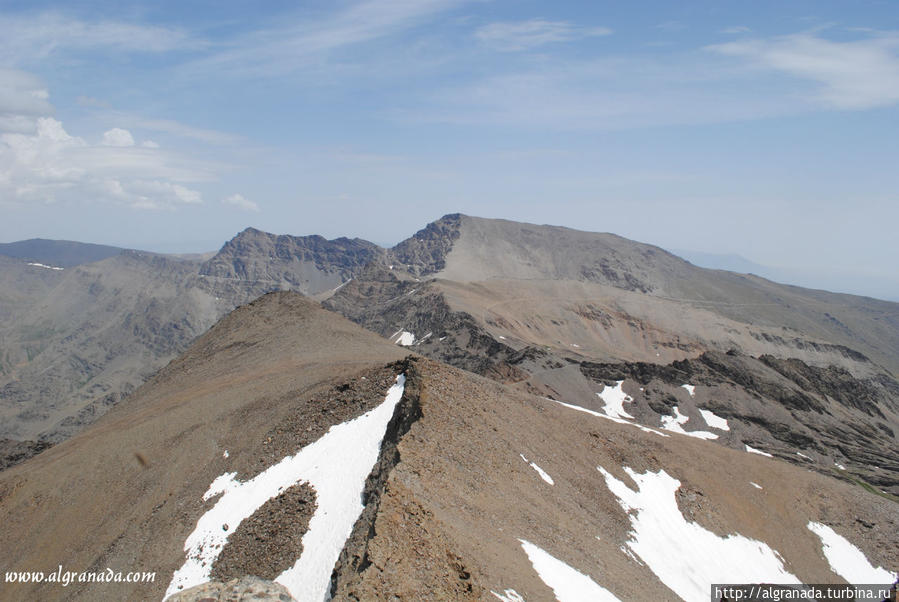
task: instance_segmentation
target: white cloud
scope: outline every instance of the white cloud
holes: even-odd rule
[[[494,23],[480,28],[475,32],[475,36],[482,42],[502,51],[522,51],[552,43],[568,42],[588,37],[608,35],[612,33],[610,29],[603,27],[579,27],[563,21],[549,21],[541,19],[532,19],[527,21]]]
[[[130,147],[135,145],[134,139],[131,133],[127,130],[119,128],[114,128],[105,132],[101,141],[101,144],[105,146],[118,147]]]
[[[234,194],[225,198],[220,201],[224,204],[229,205],[248,211],[259,212],[260,210],[258,204],[245,198],[239,194]]]
[[[141,147],[155,149],[160,148],[159,144],[154,141],[150,140],[146,140],[141,143]]]
[[[150,148],[120,145],[133,139],[126,130],[109,130],[104,136],[104,142],[114,142],[121,146],[91,145],[80,137],[70,135],[59,121],[51,117],[38,117],[34,133],[0,133],[0,198],[6,204],[41,202],[64,202],[81,203],[97,201],[115,202],[138,208],[170,208],[203,202],[200,192],[187,186],[187,182],[208,179],[212,176],[202,165],[192,165],[190,161],[177,155]]]
[[[744,57],[760,67],[780,72],[817,83],[818,87],[813,99],[824,105],[841,109],[866,109],[899,103],[899,33],[892,32],[858,40],[841,42],[828,40],[808,33],[803,33],[775,38],[750,40],[709,46],[708,49],[722,55]]]

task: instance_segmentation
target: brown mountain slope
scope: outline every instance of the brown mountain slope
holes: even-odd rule
[[[679,487],[670,491],[667,510],[681,517],[683,540],[670,540],[671,558],[694,558],[694,531],[717,547],[723,535],[739,533],[780,554],[782,571],[808,582],[840,582],[822,553],[822,543],[808,523],[825,523],[859,547],[874,566],[895,567],[899,560],[892,542],[899,518],[896,503],[849,484],[781,462],[672,433],[667,436],[589,414],[429,360],[411,358],[397,363],[404,350],[293,293],[272,293],[230,314],[140,389],[83,433],[0,475],[3,571],[38,570],[157,571],[153,584],[0,585],[1,599],[159,599],[184,559],[185,540],[220,497],[203,502],[203,494],[218,477],[231,472],[242,483],[333,432],[333,428],[379,405],[395,376],[402,371],[407,380],[361,499],[364,506],[330,578],[334,599],[487,599],[513,589],[527,600],[552,600],[553,592],[531,563],[522,539],[569,565],[621,599],[675,599],[675,594],[692,598],[638,542],[648,536],[637,520],[652,509],[624,512],[621,485],[636,492],[639,480],[678,479]],[[221,525],[230,534],[212,571],[223,580],[253,572],[274,576],[308,550],[295,540],[308,531],[304,521],[323,504],[318,490],[288,487],[242,523]],[[686,568],[701,572],[701,558]]]

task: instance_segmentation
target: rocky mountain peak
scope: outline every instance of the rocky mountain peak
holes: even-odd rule
[[[391,251],[394,258],[406,269],[410,272],[420,276],[433,274],[442,270],[446,263],[446,257],[459,237],[463,218],[463,214],[455,213],[446,215],[428,225],[417,232],[411,237],[397,244]]]

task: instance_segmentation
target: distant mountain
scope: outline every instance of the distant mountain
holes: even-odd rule
[[[69,241],[40,239],[31,239],[10,243],[0,243],[0,254],[39,263],[50,266],[67,268],[99,261],[120,254],[124,249],[118,247]]]
[[[849,373],[814,370],[795,362],[711,353],[687,362],[627,365],[568,364],[592,383],[593,407],[552,399],[414,354],[295,293],[276,291],[231,312],[137,390],[83,432],[0,475],[0,535],[6,579],[0,594],[10,600],[207,599],[225,583],[250,575],[280,583],[295,600],[545,600],[573,598],[591,600],[706,600],[713,583],[891,583],[899,562],[897,501],[836,466],[809,471],[823,455],[815,440],[805,443],[810,461],[787,451],[786,442],[806,435],[783,430],[784,448],[768,442],[761,423],[745,423],[751,406],[770,407],[764,416],[775,424],[792,410],[831,413],[835,425],[844,408],[881,410],[882,398],[855,399]],[[9,574],[59,566],[80,572],[155,571],[153,582],[10,582]],[[733,448],[717,445],[709,436],[732,440]],[[445,269],[455,267],[449,252]]]

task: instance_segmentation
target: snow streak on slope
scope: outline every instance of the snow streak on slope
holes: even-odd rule
[[[642,559],[666,586],[686,601],[707,601],[711,583],[753,583],[798,584],[800,580],[785,570],[779,554],[764,543],[736,534],[722,538],[693,522],[688,522],[680,512],[675,495],[681,483],[663,471],[639,474],[628,467],[623,468],[638,486],[634,491],[599,465],[608,486],[628,515],[632,528],[627,546]]]
[[[688,391],[691,397],[695,397],[695,386],[690,384],[685,384],[681,387]]]
[[[59,267],[51,266],[39,263],[27,263],[27,265],[31,266],[44,268],[52,270],[61,271],[65,269],[63,267]]]
[[[612,418],[633,419],[634,417],[629,414],[624,410],[623,405],[626,402],[632,402],[633,398],[623,392],[622,387],[624,381],[618,381],[615,387],[604,386],[603,391],[596,394],[606,403],[603,411],[608,417]]]
[[[727,420],[714,414],[712,411],[702,409],[698,409],[701,415],[709,427],[721,430],[728,431],[730,430]]]
[[[525,540],[519,540],[528,556],[535,570],[543,581],[554,591],[556,598],[559,602],[581,602],[586,601],[607,602],[621,602],[612,593],[597,584],[591,579],[565,563],[555,558],[537,546]]]
[[[378,456],[386,428],[403,393],[406,377],[399,375],[381,405],[356,418],[334,426],[317,441],[306,446],[295,455],[286,457],[248,481],[240,482],[235,479],[236,473],[225,473],[214,480],[204,496],[204,500],[223,494],[214,507],[201,516],[195,529],[185,541],[186,561],[175,573],[166,592],[166,597],[209,580],[213,564],[240,522],[249,517],[267,501],[299,482],[308,482],[315,490],[317,507],[302,541],[303,553],[294,565],[276,578],[298,600],[324,600],[328,592],[333,567],[355,523],[363,509],[361,498],[366,480]]]
[[[701,439],[717,439],[719,435],[705,431],[687,431],[683,429],[682,425],[689,421],[689,417],[680,413],[678,406],[674,406],[673,410],[675,414],[675,417],[667,416],[661,416],[662,429]]]
[[[744,444],[745,450],[749,453],[760,455],[770,458],[773,458],[773,455],[763,451],[753,448],[747,444]]]
[[[526,457],[522,454],[519,456],[534,469],[544,481],[551,485],[555,485],[553,479],[540,467],[536,463],[528,461]]]
[[[593,411],[583,407],[563,402],[549,398],[543,398],[556,403],[565,407],[586,413],[598,417],[613,421],[620,424],[624,424],[636,427],[645,432],[652,433],[664,437],[670,436],[657,430],[620,418],[613,417]]]
[[[821,539],[823,546],[823,552],[833,571],[849,583],[891,584],[897,579],[897,574],[882,568],[872,566],[863,553],[850,542],[838,534],[831,527],[815,522],[809,522],[807,527]]]

